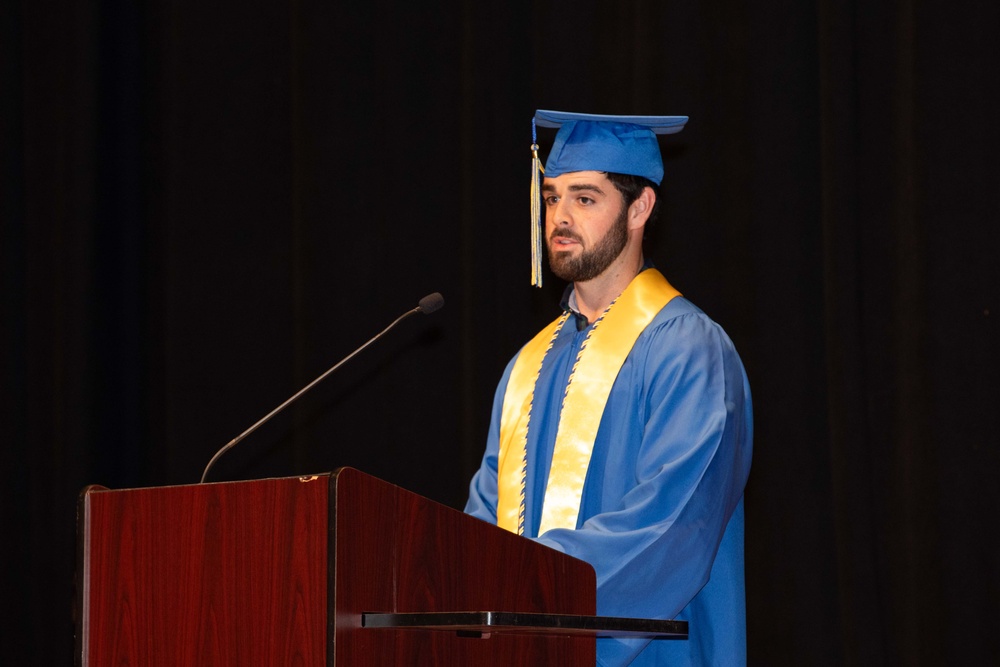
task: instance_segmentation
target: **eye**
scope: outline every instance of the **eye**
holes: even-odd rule
[[[546,206],[552,206],[556,204],[559,200],[558,196],[554,195],[547,195],[543,200]]]
[[[581,196],[577,198],[578,203],[583,205],[588,206],[596,202],[595,200],[588,196]]]

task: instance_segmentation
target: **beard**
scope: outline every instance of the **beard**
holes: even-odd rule
[[[582,282],[593,279],[605,271],[624,249],[628,239],[627,214],[628,208],[623,206],[619,215],[605,234],[592,249],[583,250],[580,254],[574,257],[567,252],[552,251],[554,238],[563,237],[581,241],[580,237],[572,230],[556,230],[550,235],[548,253],[550,268],[557,277],[570,282]]]

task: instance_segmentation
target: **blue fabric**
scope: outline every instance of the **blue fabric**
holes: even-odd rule
[[[658,185],[662,182],[664,172],[658,141],[654,133],[666,134],[680,132],[688,119],[684,116],[614,116],[538,110],[534,120],[540,127],[560,127],[546,162],[545,173],[547,177],[556,177],[566,173],[591,170],[646,177]]]
[[[578,349],[590,328],[578,332],[570,317],[545,359],[536,388],[528,442],[529,466],[526,493],[526,536],[593,564],[597,574],[597,611],[600,615],[688,620],[689,641],[598,639],[598,665],[745,665],[745,609],[742,493],[749,473],[752,445],[752,413],[749,387],[741,361],[725,332],[685,298],[677,297],[660,312],[640,336],[615,381],[599,428],[583,493],[577,530],[557,529],[536,537],[563,395]],[[502,378],[494,399],[493,418],[481,467],[471,482],[466,513],[496,523],[499,418],[513,359]]]
[[[550,110],[537,110],[533,119],[538,127],[557,128],[565,123],[573,121],[602,122],[611,122],[626,123],[643,126],[648,128],[657,134],[673,134],[682,131],[689,119],[687,116],[676,116],[620,115],[615,115],[569,112]]]
[[[566,173],[590,170],[642,176],[660,185],[664,171],[658,142],[653,132],[640,126],[618,123],[603,123],[571,122],[563,125],[558,132],[545,166],[545,176],[556,177]]]

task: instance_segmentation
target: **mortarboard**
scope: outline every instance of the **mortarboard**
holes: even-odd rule
[[[541,286],[542,279],[541,262],[543,234],[541,215],[540,182],[542,172],[552,177],[576,171],[596,171],[617,173],[645,177],[659,186],[663,177],[663,165],[656,134],[673,134],[681,131],[688,120],[688,116],[633,116],[589,114],[538,110],[532,120],[532,150],[533,156],[531,202],[532,234],[532,285]],[[543,171],[537,154],[536,127],[559,128]]]

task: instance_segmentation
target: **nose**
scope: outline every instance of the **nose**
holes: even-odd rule
[[[572,225],[572,218],[570,214],[569,209],[564,199],[559,199],[554,206],[550,207],[547,212],[547,220],[553,227],[567,227]]]

